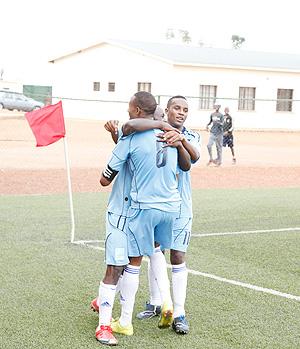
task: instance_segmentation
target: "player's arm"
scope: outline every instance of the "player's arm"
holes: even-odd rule
[[[167,123],[163,121],[154,120],[138,118],[139,119],[133,119],[126,122],[122,127],[122,131],[124,136],[130,135],[131,134],[135,132],[141,132],[146,131],[152,129],[160,129],[166,132],[169,131],[175,131],[179,133],[179,131]]]
[[[174,143],[178,141],[180,141],[185,149],[188,153],[190,157],[191,162],[195,163],[195,162],[199,160],[200,156],[200,151],[188,141],[187,141],[185,137],[182,133],[178,134],[172,133],[173,132],[168,132],[163,135],[163,140],[167,142],[168,145],[172,145]],[[200,137],[199,134],[198,137]]]
[[[188,142],[184,136],[183,137],[182,144],[189,154],[191,159],[192,163],[194,163],[198,161],[200,157],[200,153],[199,149],[196,148],[198,147],[193,146],[189,141]]]
[[[113,180],[116,176],[118,173],[118,171],[114,170],[108,165],[107,165],[105,169],[103,171],[100,178],[100,184],[103,186],[107,186],[111,184]]]
[[[132,136],[128,136],[130,137],[121,138],[113,150],[111,158],[107,165],[103,171],[100,177],[100,181],[99,181],[102,186],[109,186],[122,168],[124,164],[127,160],[129,156],[129,148]]]
[[[119,134],[118,130],[118,126],[119,122],[118,120],[109,120],[109,121],[105,123],[104,127],[107,131],[111,133],[111,136],[115,144],[117,144]]]
[[[210,120],[206,127],[207,132],[209,129],[210,124],[213,122],[212,117],[212,113],[210,116]]]
[[[231,118],[231,122],[232,126],[231,127],[228,131],[232,133],[234,129],[234,121],[232,117]]]
[[[188,152],[182,144],[182,142],[178,141],[179,142],[175,142],[173,146],[176,146],[178,154],[178,164],[181,170],[185,171],[189,171],[191,167],[191,158]]]
[[[167,146],[176,147],[178,152],[178,164],[182,171],[188,171],[191,167],[191,157],[190,155],[183,145],[182,141],[184,137],[182,133],[171,131],[166,132],[166,133],[158,135],[161,141],[165,142]]]

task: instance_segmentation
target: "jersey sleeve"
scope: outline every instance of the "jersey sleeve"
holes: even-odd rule
[[[115,171],[120,171],[122,167],[127,160],[129,156],[131,139],[133,137],[126,136],[128,137],[121,137],[119,140],[112,153],[112,155],[108,163],[108,166]]]
[[[201,153],[201,141],[202,143],[201,137],[199,133],[195,131],[190,131],[190,136],[188,140],[190,144],[198,150],[199,154]],[[191,161],[192,163],[193,164],[197,162],[200,158],[200,157],[195,161]]]

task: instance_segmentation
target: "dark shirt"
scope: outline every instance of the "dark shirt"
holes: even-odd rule
[[[230,134],[232,133],[232,129],[233,125],[232,122],[232,118],[229,114],[225,114],[224,117],[224,121],[223,128],[224,132],[228,132]]]
[[[212,128],[211,126],[210,132],[214,135],[224,134],[223,133],[223,127],[224,115],[219,112],[215,112],[210,115],[210,121],[208,125],[209,126],[212,122]]]

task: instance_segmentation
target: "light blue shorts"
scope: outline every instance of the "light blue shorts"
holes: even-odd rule
[[[107,212],[106,217],[106,229],[105,252],[105,262],[107,265],[120,266],[126,265],[129,263],[128,254],[128,244],[126,230],[127,219],[123,216],[117,215],[111,212]]]
[[[190,241],[192,224],[192,218],[177,218],[174,223],[173,230],[173,238],[171,248],[172,249],[177,251],[186,252],[188,246]]]
[[[128,224],[127,228],[128,240],[128,253],[130,257],[145,256],[151,256],[154,252],[154,241],[158,242],[162,249],[170,249],[172,241],[172,231],[177,212],[167,212],[156,209],[138,209],[130,208],[128,214]]]

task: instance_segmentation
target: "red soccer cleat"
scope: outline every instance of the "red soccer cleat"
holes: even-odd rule
[[[90,304],[91,309],[95,312],[98,312],[99,314],[99,305],[97,303],[98,298],[95,298],[95,300],[94,298]]]
[[[112,346],[116,346],[117,344],[117,339],[113,336],[111,327],[110,326],[106,326],[103,325],[99,326],[96,329],[95,335],[97,340],[102,344]]]

